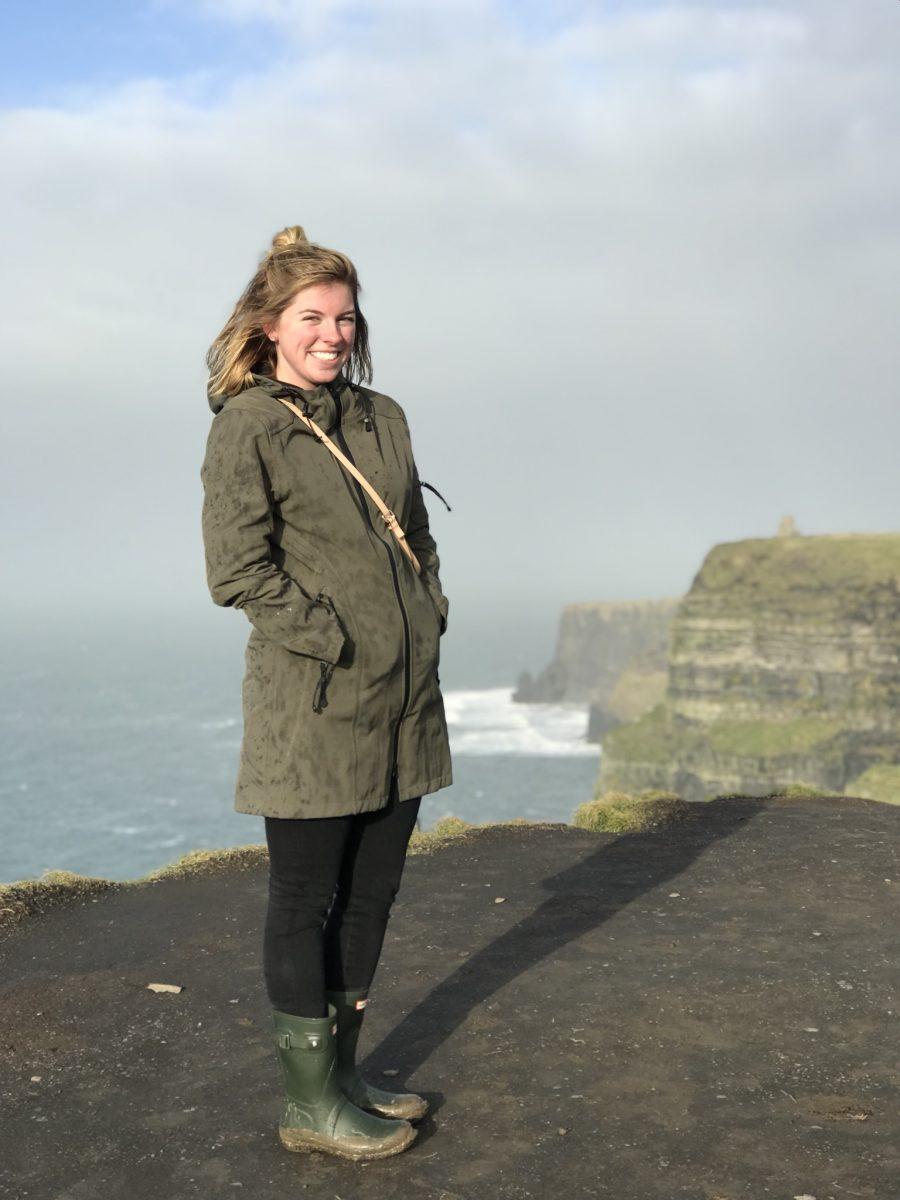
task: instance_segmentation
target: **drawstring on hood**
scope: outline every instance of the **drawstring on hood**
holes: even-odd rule
[[[420,479],[420,485],[427,488],[438,495],[449,511],[452,511],[451,507],[439,491],[430,484],[425,481]]]

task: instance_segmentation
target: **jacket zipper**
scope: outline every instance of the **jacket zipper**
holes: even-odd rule
[[[384,548],[388,556],[396,598],[401,612],[404,626],[404,692],[400,715],[395,726],[391,778],[397,777],[400,726],[406,714],[411,692],[411,639],[409,622],[400,587],[396,561],[390,545],[379,535],[372,520],[366,499],[360,484],[354,478],[353,482],[363,511],[370,528]],[[348,459],[356,465],[339,423],[334,432],[335,437]]]

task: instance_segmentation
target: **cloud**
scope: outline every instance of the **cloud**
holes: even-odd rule
[[[152,590],[173,553],[186,580],[194,562],[195,457],[203,450],[203,355],[274,231],[291,222],[355,256],[364,281],[379,384],[409,410],[422,471],[458,506],[443,535],[461,587],[490,586],[502,540],[510,589],[526,587],[540,545],[541,587],[557,596],[666,594],[686,585],[710,541],[773,532],[781,511],[795,509],[801,529],[888,527],[896,514],[896,340],[889,322],[900,256],[897,25],[878,9],[848,14],[842,2],[567,5],[550,25],[539,7],[468,0],[441,5],[211,0],[197,10],[271,44],[271,66],[222,79],[212,70],[75,94],[66,105],[3,112],[0,142],[9,181],[3,223],[8,384],[20,399],[10,472],[15,500],[38,474],[67,496],[66,555],[114,494],[135,495],[144,540],[109,569],[125,595],[136,570]],[[16,525],[25,559],[56,538],[47,499]],[[837,498],[835,481],[850,474],[852,495]]]

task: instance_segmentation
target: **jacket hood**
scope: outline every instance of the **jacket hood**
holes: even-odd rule
[[[268,376],[252,373],[253,382],[244,389],[259,388],[275,398],[284,397],[308,415],[327,433],[356,412],[365,415],[367,425],[375,418],[370,398],[355,390],[343,374],[339,373],[331,383],[323,383],[312,389],[304,389]],[[208,395],[209,406],[214,414],[219,412],[232,397],[221,395]],[[303,426],[304,432],[311,432]]]

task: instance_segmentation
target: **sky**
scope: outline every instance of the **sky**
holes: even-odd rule
[[[425,492],[457,629],[552,629],[565,603],[684,595],[713,544],[772,535],[788,513],[804,534],[898,529],[897,291],[900,256],[900,7],[894,0],[528,2],[461,0],[429,5],[401,0],[140,0],[135,3],[5,3],[0,17],[3,305],[6,395],[0,426],[4,591],[7,614],[161,613],[206,620],[211,606],[203,574],[199,470],[211,417],[205,399],[205,354],[277,229],[299,222],[313,240],[347,251],[360,269],[378,387],[408,412],[419,473],[447,498],[453,512]]]

